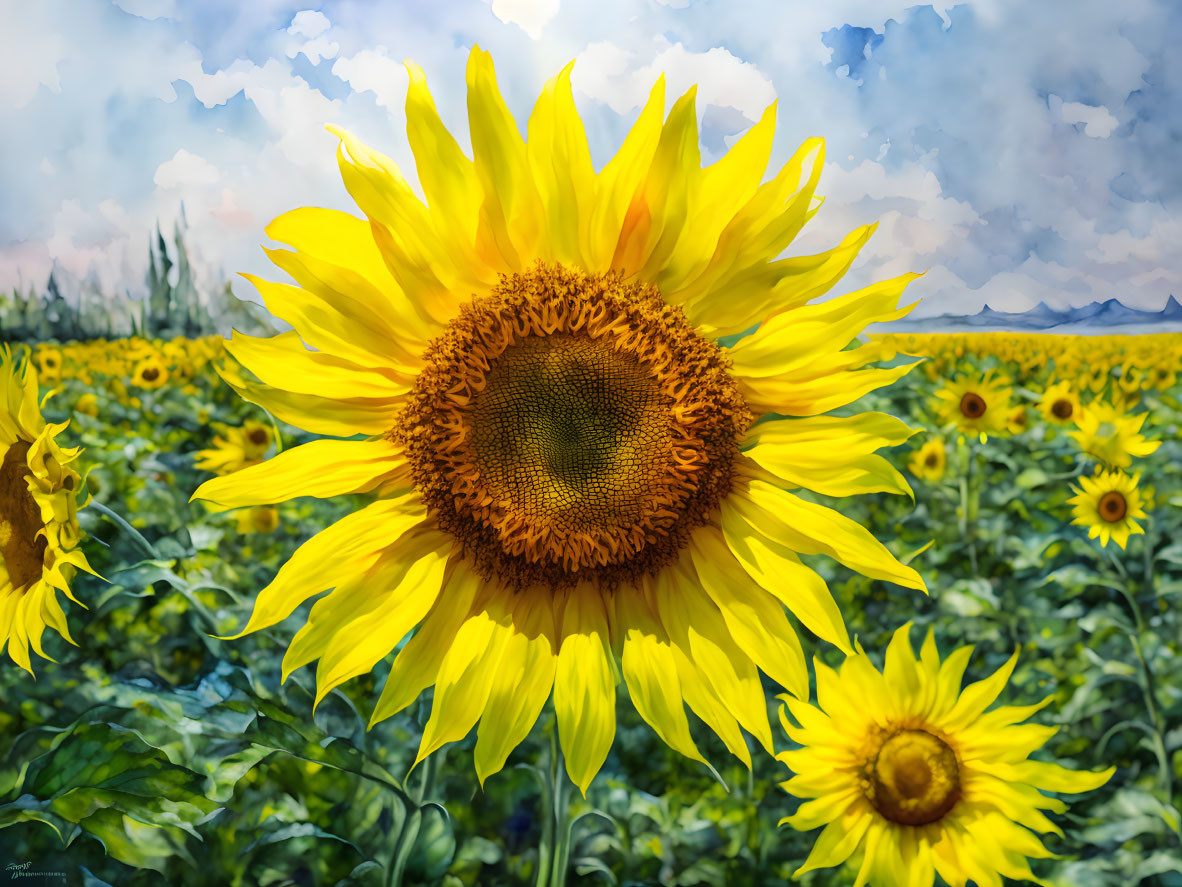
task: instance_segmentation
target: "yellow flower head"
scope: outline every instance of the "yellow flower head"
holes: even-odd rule
[[[1067,433],[1083,451],[1098,461],[1114,467],[1125,468],[1131,465],[1132,458],[1153,454],[1160,446],[1162,442],[1147,440],[1140,430],[1148,414],[1130,415],[1112,405],[1097,401],[1083,408],[1076,420],[1078,430]]]
[[[35,358],[41,379],[56,381],[60,379],[62,375],[64,362],[62,350],[55,346],[47,344],[40,344],[35,350]]]
[[[1061,426],[1073,426],[1082,409],[1077,392],[1073,388],[1069,381],[1061,381],[1047,387],[1044,391],[1038,405],[1039,410],[1046,422],[1052,425]]]
[[[279,519],[278,509],[272,506],[260,506],[249,509],[245,509],[237,515],[237,531],[241,534],[271,533],[278,527]]]
[[[1104,785],[1116,769],[1083,773],[1027,758],[1059,729],[1021,723],[1051,701],[1052,696],[1030,706],[1005,706],[986,711],[1005,687],[1016,663],[1017,652],[994,674],[961,690],[961,680],[973,648],[962,646],[941,662],[930,628],[917,660],[911,646],[909,622],[893,634],[881,673],[860,649],[836,671],[815,660],[818,705],[781,695],[797,726],[780,710],[784,730],[801,748],[776,755],[796,775],[781,785],[789,794],[808,799],[795,814],[780,821],[802,831],[825,826],[796,876],[814,869],[840,865],[853,855],[858,869],[855,885],[931,887],[937,873],[947,884],[1001,885],[1000,877],[1035,880],[1026,859],[1052,856],[1033,832],[1062,832],[1041,811],[1064,812],[1066,804],[1039,791],[1078,793]]]
[[[942,479],[946,469],[946,451],[943,439],[936,438],[925,442],[922,447],[913,454],[908,466],[913,475],[924,480],[934,482]]]
[[[989,433],[998,434],[1006,431],[1010,407],[1011,388],[1004,387],[991,371],[983,376],[973,375],[960,375],[936,393],[936,410],[942,422],[970,435],[977,435],[983,443]]]
[[[131,382],[138,387],[148,390],[158,389],[167,384],[169,377],[168,365],[157,355],[154,353],[138,361],[131,372]]]
[[[1012,434],[1018,434],[1024,432],[1028,426],[1028,413],[1026,405],[1019,404],[1012,407],[1007,414],[1007,430]]]
[[[81,451],[61,448],[54,438],[68,423],[46,425],[38,406],[36,374],[27,361],[21,363],[6,348],[0,351],[0,582],[0,648],[6,643],[9,656],[21,667],[32,672],[29,648],[46,659],[41,639],[47,625],[73,644],[57,591],[78,603],[68,586],[78,568],[93,573],[79,545],[80,535],[77,519],[77,497],[80,491],[79,475],[69,465]]]
[[[235,334],[227,348],[243,367],[222,372],[228,383],[281,420],[318,434],[367,440],[316,440],[230,476],[207,481],[194,495],[227,508],[372,491],[377,500],[307,541],[260,594],[244,633],[272,626],[327,588],[284,657],[284,675],[318,658],[317,699],[387,656],[409,631],[421,626],[396,656],[370,723],[387,718],[436,686],[418,758],[466,735],[479,719],[474,761],[481,780],[500,769],[551,696],[569,776],[585,792],[614,740],[617,674],[642,715],[671,747],[701,761],[688,729],[686,703],[749,765],[743,727],[770,751],[771,735],[758,669],[799,697],[809,692],[805,661],[784,606],[820,637],[849,650],[843,620],[824,582],[796,553],[825,554],[867,575],[918,589],[924,584],[859,523],[784,489],[799,486],[828,496],[910,491],[900,472],[874,451],[906,441],[913,430],[888,414],[825,415],[910,370],[869,366],[896,353],[878,342],[847,348],[868,323],[902,317],[898,301],[912,273],[811,305],[837,283],[873,230],[863,227],[822,255],[777,259],[818,207],[814,192],[823,165],[821,140],[808,140],[773,178],[762,181],[774,134],[774,106],[717,164],[701,167],[693,89],[666,116],[662,78],[616,156],[597,174],[573,100],[569,66],[545,85],[522,136],[497,87],[489,54],[474,48],[467,68],[471,160],[442,125],[420,68],[408,63],[407,129],[426,203],[421,202],[393,162],[340,129],[339,167],[365,219],[326,209],[296,209],[271,222],[266,234],[295,248],[268,253],[298,286],[253,279],[270,310],[295,329],[267,340]],[[728,346],[718,340],[756,327],[757,331]]]
[[[1128,476],[1120,470],[1099,472],[1094,478],[1080,477],[1081,488],[1072,487],[1077,495],[1068,500],[1073,506],[1073,524],[1089,527],[1089,538],[1099,538],[1102,546],[1106,546],[1110,538],[1124,550],[1129,535],[1145,532],[1133,519],[1146,517],[1138,485],[1139,475]]]
[[[213,426],[221,433],[215,437],[212,448],[199,451],[196,455],[195,466],[200,469],[213,472],[219,475],[225,475],[259,463],[269,448],[272,440],[272,429],[264,423],[249,420],[241,427],[232,427],[218,422]]]
[[[77,413],[93,417],[97,417],[99,412],[97,396],[91,392],[86,392],[79,397],[75,404],[74,411]]]

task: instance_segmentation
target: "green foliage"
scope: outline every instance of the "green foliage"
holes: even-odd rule
[[[213,513],[187,497],[208,474],[193,467],[195,452],[212,445],[212,422],[270,421],[208,373],[131,399],[67,378],[46,407],[50,421],[72,420],[66,442],[80,445],[94,501],[127,520],[126,528],[94,506],[82,512],[89,558],[108,582],[80,575],[74,589],[90,610],[66,606],[77,647],[47,634],[47,650],[57,662],[36,661],[37,680],[10,665],[0,670],[0,863],[66,871],[72,883],[91,885],[326,885],[382,887],[394,873],[406,884],[548,885],[557,850],[569,861],[569,884],[772,885],[788,881],[817,837],[775,825],[800,804],[777,786],[791,774],[753,745],[754,771],[747,771],[698,723],[693,736],[719,774],[671,752],[639,718],[620,687],[617,736],[606,765],[583,800],[561,777],[549,713],[482,791],[472,766],[473,735],[411,769],[431,695],[368,732],[365,727],[388,665],[334,690],[314,711],[312,668],[279,683],[280,660],[307,607],[272,629],[231,641],[219,639],[241,628],[256,594],[302,541],[362,503],[363,496],[282,504],[274,533],[241,532],[237,515]],[[934,484],[909,477],[917,498],[866,496],[841,501],[842,512],[863,523],[925,576],[931,596],[860,577],[820,558],[808,560],[828,578],[851,630],[878,661],[893,630],[906,621],[934,628],[941,652],[975,644],[968,680],[983,677],[1020,648],[1019,664],[1001,702],[1026,705],[1050,694],[1054,701],[1034,719],[1060,729],[1037,758],[1088,770],[1115,763],[1118,773],[1105,788],[1073,799],[1047,844],[1061,858],[1035,862],[1035,872],[1055,887],[1182,886],[1179,802],[1182,798],[1182,623],[1176,610],[1182,585],[1182,447],[1177,400],[1148,391],[1146,433],[1165,444],[1137,465],[1155,495],[1144,535],[1103,551],[1070,521],[1070,483],[1090,467],[1077,457],[1071,441],[1036,424],[1024,434],[971,444],[950,438],[949,475]],[[858,404],[932,425],[926,410],[931,385],[917,375]],[[812,871],[799,880],[806,887],[853,883],[850,869]],[[836,666],[842,656],[799,627],[806,652]],[[192,317],[160,296],[151,311],[181,329]],[[98,417],[71,412],[80,395],[93,389],[99,396]],[[284,448],[306,441],[305,433],[280,425]],[[891,456],[901,468],[922,434]],[[778,749],[792,745],[774,728]]]

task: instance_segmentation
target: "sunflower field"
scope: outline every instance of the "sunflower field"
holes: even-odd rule
[[[717,164],[701,167],[693,89],[667,106],[661,77],[615,157],[595,172],[566,68],[544,86],[523,139],[497,87],[490,55],[475,47],[466,68],[472,160],[443,126],[421,70],[408,62],[407,132],[425,202],[388,158],[337,126],[339,172],[363,216],[304,206],[269,224],[270,258],[295,284],[247,276],[279,325],[242,306],[229,339],[215,336],[186,279],[153,260],[151,299],[121,303],[121,339],[43,335],[45,330],[94,328],[95,307],[10,299],[0,368],[0,861],[9,879],[88,885],[765,885],[988,886],[1024,881],[1064,887],[1182,886],[1182,619],[1180,334],[1087,337],[878,334],[910,311],[911,272],[828,298],[875,230],[864,225],[821,254],[779,259],[815,212],[825,145],[810,138],[765,182],[775,127],[774,104]]]
[[[304,539],[336,520],[351,504],[310,498],[219,513],[188,497],[211,474],[251,464],[311,438],[239,398],[213,371],[224,358],[221,338],[41,344],[31,350],[48,423],[65,423],[91,503],[79,511],[88,560],[102,579],[82,573],[72,587],[82,607],[66,604],[75,646],[49,635],[34,677],[17,667],[1,669],[0,843],[6,864],[26,861],[82,884],[385,884],[393,869],[409,884],[561,884],[553,859],[561,853],[573,883],[711,885],[784,883],[807,856],[813,836],[776,825],[799,804],[778,786],[791,772],[768,755],[753,755],[750,771],[707,735],[694,734],[718,774],[666,747],[623,699],[617,707],[618,732],[605,766],[583,799],[558,770],[553,716],[544,716],[503,770],[481,786],[472,767],[472,736],[410,768],[430,709],[423,699],[367,732],[368,715],[389,663],[330,692],[318,706],[308,668],[279,681],[284,647],[299,621],[231,641],[218,639],[243,625],[252,599]],[[968,675],[983,678],[1020,651],[1004,701],[1022,706],[1050,697],[1039,722],[1057,730],[1045,748],[1054,759],[1082,769],[1117,767],[1105,786],[1073,801],[1035,872],[1056,885],[1180,884],[1179,781],[1182,776],[1182,676],[1177,595],[1182,590],[1180,396],[1174,371],[1182,357],[1182,336],[1060,337],[977,334],[875,337],[924,360],[903,382],[864,398],[865,406],[897,415],[923,430],[891,454],[916,497],[869,497],[852,516],[886,539],[926,578],[930,595],[826,568],[851,631],[878,662],[896,626],[933,627],[940,651],[974,643]],[[1114,410],[1115,465],[1132,479],[1140,515],[1124,546],[1087,538],[1098,520],[1072,501],[1101,464],[1080,444],[1081,415],[1099,407]],[[985,440],[940,421],[938,391],[991,374],[1010,390],[1005,422]],[[851,884],[853,869],[802,874],[803,884]],[[806,652],[836,666],[840,652],[802,631]],[[1075,420],[1059,421],[1047,393],[1070,404]],[[1141,440],[1161,444],[1134,456]],[[779,733],[777,750],[794,747]]]

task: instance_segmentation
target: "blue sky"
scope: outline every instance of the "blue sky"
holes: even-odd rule
[[[93,275],[108,289],[142,289],[148,236],[158,222],[169,231],[184,205],[191,243],[210,281],[242,270],[280,278],[259,249],[268,220],[297,205],[353,208],[338,176],[328,122],[343,126],[394,158],[413,182],[415,169],[404,139],[405,57],[423,66],[446,124],[466,143],[464,64],[473,43],[491,51],[507,101],[523,127],[540,86],[573,57],[575,93],[598,165],[614,152],[658,73],[666,72],[671,99],[696,82],[704,162],[713,161],[778,98],[774,169],[807,136],[826,138],[825,206],[790,250],[802,254],[830,247],[850,228],[878,219],[881,226],[849,276],[847,289],[908,270],[928,270],[912,287],[924,315],[992,307],[1019,311],[1041,300],[1058,307],[1117,297],[1129,305],[1155,310],[1182,287],[1182,163],[1182,60],[1171,42],[1182,27],[1182,4],[1169,0],[1022,2],[979,0],[958,5],[912,6],[887,0],[476,0],[312,3],[281,0],[0,0],[0,285],[42,284],[54,262],[78,277]],[[253,290],[239,279],[234,290],[244,298]]]

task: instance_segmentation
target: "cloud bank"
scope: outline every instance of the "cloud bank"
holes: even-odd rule
[[[912,7],[892,0],[836,0],[832,3],[700,0],[462,0],[456,3],[258,2],[159,0],[46,0],[14,5],[0,34],[0,126],[6,134],[0,171],[0,288],[41,284],[54,265],[118,291],[142,286],[149,231],[170,229],[184,210],[195,251],[226,273],[247,271],[280,278],[258,248],[269,219],[300,204],[354,209],[339,179],[328,122],[345,127],[395,159],[413,182],[414,167],[405,139],[406,57],[423,66],[445,122],[467,146],[463,65],[472,44],[491,50],[508,104],[522,128],[542,83],[574,58],[573,84],[597,165],[616,149],[659,73],[666,73],[669,101],[696,83],[703,161],[713,162],[776,100],[779,121],[771,171],[810,135],[826,137],[825,206],[790,252],[825,250],[853,227],[878,219],[880,227],[844,284],[849,288],[908,270],[929,270],[912,288],[924,314],[1022,309],[1040,301],[1059,307],[1116,297],[1133,306],[1155,310],[1182,287],[1179,214],[1182,174],[1175,152],[1182,133],[1182,63],[1169,38],[1182,26],[1182,7],[1170,0],[1074,3],[1067,22],[1061,5],[994,0]]]

